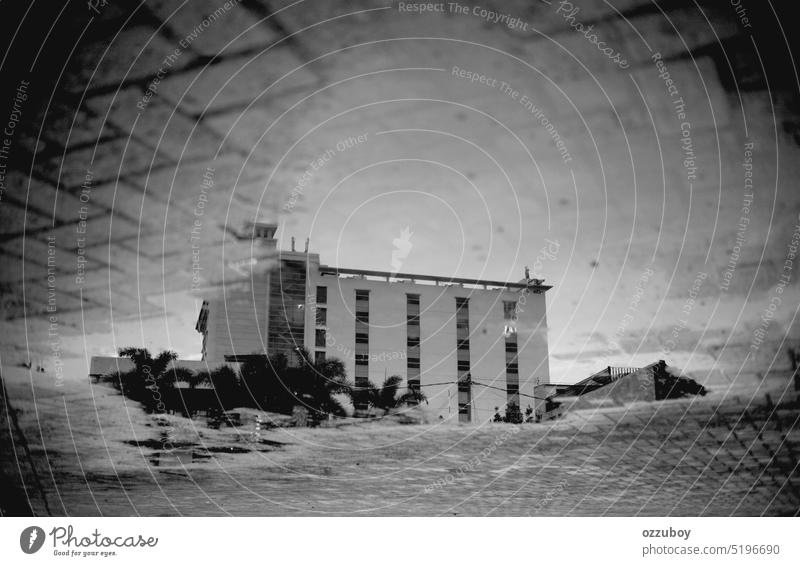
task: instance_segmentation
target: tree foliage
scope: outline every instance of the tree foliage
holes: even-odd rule
[[[403,378],[397,375],[393,375],[386,378],[380,388],[371,382],[368,382],[365,395],[367,403],[374,408],[387,411],[406,405],[417,404],[427,399],[425,395],[417,389],[410,389],[398,395]]]
[[[110,375],[106,379],[127,398],[142,403],[148,412],[163,412],[168,409],[167,404],[171,399],[177,381],[182,381],[190,379],[192,373],[183,368],[171,368],[170,364],[178,357],[175,352],[166,350],[153,357],[148,349],[128,347],[119,350],[120,356],[129,358],[134,363],[134,368],[126,372],[120,372]]]
[[[347,413],[341,402],[341,396],[352,396],[352,385],[347,378],[344,362],[331,357],[316,363],[305,349],[298,349],[298,363],[292,363],[283,353],[270,356],[253,356],[241,364],[238,373],[228,366],[222,366],[210,371],[191,372],[183,368],[172,366],[178,355],[171,351],[163,351],[154,357],[146,348],[127,347],[120,350],[120,356],[130,358],[135,369],[110,375],[105,378],[126,397],[142,403],[149,412],[177,411],[191,415],[197,410],[230,410],[237,407],[248,407],[291,415],[296,406],[304,407],[312,423],[317,423],[330,415],[343,416]],[[376,407],[389,408],[425,398],[421,394],[410,391],[398,396],[401,377],[391,376],[380,388],[370,385],[369,396],[371,404]],[[189,386],[176,389],[176,382],[186,382]],[[209,406],[197,407],[196,403],[204,403]]]
[[[347,379],[345,368],[341,360],[330,358],[318,363],[311,360],[307,351],[301,349],[298,353],[300,363],[292,366],[284,354],[276,354],[268,358],[256,358],[246,361],[241,367],[242,383],[248,402],[263,409],[287,414],[291,414],[294,407],[298,405],[304,406],[310,413],[312,419],[321,420],[328,415],[345,416],[345,409],[336,397],[340,394],[349,394],[352,386]]]

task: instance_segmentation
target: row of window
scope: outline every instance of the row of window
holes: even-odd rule
[[[353,402],[357,411],[365,411],[368,407],[366,394],[369,383],[369,290],[355,290],[356,301],[355,308],[356,313],[354,329],[356,339],[355,350],[355,374],[354,378],[356,389],[356,395]]]
[[[409,390],[419,392],[421,380],[420,363],[420,295],[416,294],[407,294],[406,300],[407,316],[407,378]]]
[[[297,309],[296,305],[302,305],[305,300],[306,290],[306,266],[304,261],[283,261],[276,279],[270,286],[269,295],[267,343],[270,351],[284,354],[290,359],[296,355],[295,348],[303,342],[305,331],[305,313],[303,309]]]
[[[458,404],[459,422],[471,422],[471,384],[469,342],[469,299],[456,297],[457,360]]]
[[[460,420],[469,421],[471,417],[471,387],[469,349],[469,298],[456,297],[457,358],[459,406]],[[368,373],[369,354],[368,350],[369,338],[368,328],[369,322],[369,290],[356,290],[356,325],[355,340],[357,350],[355,354],[356,378],[357,385],[365,385]],[[416,355],[407,357],[408,383],[411,389],[420,388],[420,359],[419,355],[420,341],[419,331],[420,321],[420,294],[407,294],[407,351]],[[517,360],[518,349],[514,325],[506,325],[513,330],[505,333],[507,388],[509,403],[519,404],[519,370]],[[327,307],[318,306],[327,304],[327,287],[318,286],[316,294],[317,303],[316,316],[316,328],[315,347],[324,349],[326,345]],[[516,320],[516,301],[503,301],[504,318],[507,322]],[[315,352],[315,359],[318,363],[324,360],[324,350]]]
[[[316,325],[325,327],[327,323],[327,308],[319,305],[327,305],[327,287],[319,285],[316,289]],[[407,294],[407,325],[412,326],[419,326],[420,316],[420,294]],[[469,329],[468,310],[469,298],[456,297],[457,329]],[[356,290],[356,319],[369,323],[369,314],[367,309],[358,309],[360,301],[363,307],[368,307],[369,290]],[[504,320],[511,321],[516,320],[516,301],[503,301],[504,313]]]
[[[456,298],[457,338],[458,361],[457,359],[458,405],[459,420],[466,422],[471,421],[471,382],[469,352],[469,327],[468,298]],[[367,384],[369,357],[368,349],[369,339],[368,331],[369,317],[369,291],[356,290],[356,352],[355,356],[356,374],[356,385],[363,387]],[[407,299],[407,347],[410,354],[407,358],[407,374],[409,389],[418,391],[420,387],[420,376],[419,295],[408,294]],[[506,332],[505,342],[508,403],[519,405],[519,370],[517,360],[518,349],[515,329],[512,324],[513,332]],[[315,344],[318,348],[324,348],[326,336],[327,308],[317,306],[317,325],[324,327],[316,329]],[[504,301],[504,318],[508,321],[513,321],[516,317],[516,302]],[[327,300],[327,287],[317,287],[317,303],[325,304]],[[315,352],[315,362],[322,363],[325,359],[324,350]],[[357,408],[366,409],[366,401],[356,399]]]
[[[326,331],[323,329],[316,329],[315,336],[315,347],[320,348],[325,348],[326,344]],[[407,367],[410,369],[420,369],[420,356],[407,356]],[[470,371],[470,361],[467,359],[457,360],[457,367],[460,372]],[[519,374],[517,361],[506,362],[506,371],[510,374]],[[356,363],[360,365],[368,363],[368,353],[366,354],[356,354]],[[368,340],[362,335],[357,335],[356,344],[368,344]],[[324,354],[324,352],[315,352],[318,354]]]
[[[322,364],[325,360],[326,335],[327,319],[327,308],[323,305],[327,305],[327,287],[323,286],[317,286],[316,291],[316,303],[315,320],[317,328],[315,330],[315,347],[318,348],[315,352],[315,364]]]
[[[517,343],[516,320],[516,302],[512,301],[504,301],[504,317],[506,324],[504,335],[505,339],[506,363],[506,379],[507,401],[508,405],[513,405],[520,406],[519,385],[519,371],[517,359],[518,349]]]

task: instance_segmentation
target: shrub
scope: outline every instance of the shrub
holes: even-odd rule
[[[519,424],[523,422],[523,416],[518,404],[514,403],[511,403],[506,406],[504,421],[508,423]]]

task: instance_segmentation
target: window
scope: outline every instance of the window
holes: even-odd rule
[[[356,366],[368,366],[368,360],[369,312],[369,291],[356,289],[355,292],[355,319],[356,355]]]
[[[520,402],[519,391],[518,345],[515,326],[517,324],[507,318],[506,323],[506,339],[505,343],[506,357],[506,379],[507,401],[508,405],[514,405],[519,406]],[[513,328],[513,333],[508,332],[509,328]]]
[[[317,307],[316,312],[316,326],[320,327],[325,327],[327,324],[327,307]]]
[[[468,299],[462,298],[456,298],[456,326],[457,330],[468,331],[469,327]]]
[[[315,329],[315,346],[324,348],[326,345],[326,333],[325,329]]]
[[[508,320],[512,320],[516,318],[516,301],[503,301],[504,315],[504,319],[508,321]]]
[[[269,286],[267,347],[271,353],[281,353],[292,359],[296,356],[295,349],[298,345],[303,343],[303,337],[306,332],[306,310],[305,306],[308,300],[306,282],[306,265],[304,261],[300,262],[285,260],[281,260],[273,275],[274,278]]]
[[[316,304],[327,304],[327,287],[323,286],[317,286],[316,291]]]
[[[406,364],[407,368],[407,376],[409,389],[419,391],[420,375],[420,298],[420,294],[407,294],[407,303],[406,307],[407,315],[407,325],[406,329],[407,339],[407,360]]]
[[[469,323],[468,298],[456,297],[457,356],[459,370],[457,379],[458,383],[458,404],[459,422],[471,422],[472,411],[471,410],[471,375],[468,368],[469,362]]]
[[[320,364],[324,363],[326,359],[325,352],[323,351],[315,351],[315,364],[319,365]]]
[[[471,422],[471,388],[469,374],[464,379],[459,379],[457,396],[458,402],[459,422]]]

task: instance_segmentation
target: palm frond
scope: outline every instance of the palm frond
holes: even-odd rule
[[[119,350],[119,356],[129,358],[133,363],[138,372],[142,372],[145,367],[152,365],[152,357],[150,353],[146,348],[128,347]]]
[[[410,389],[407,391],[398,398],[398,405],[411,404],[418,404],[422,402],[427,402],[427,398],[424,393],[418,390]]]
[[[164,350],[158,354],[158,355],[152,362],[151,372],[156,376],[163,374],[167,369],[171,362],[177,359],[177,353],[170,350]]]

